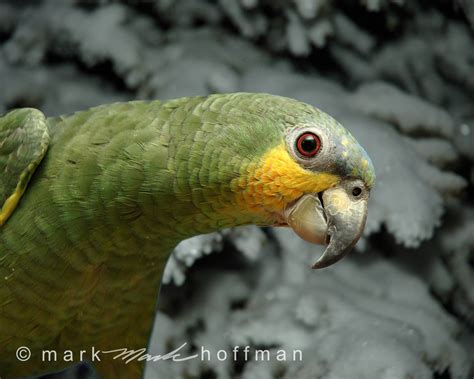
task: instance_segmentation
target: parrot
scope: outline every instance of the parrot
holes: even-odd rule
[[[166,100],[139,100],[102,105],[67,115],[47,117],[37,108],[20,108],[9,111],[0,118],[0,378],[7,379],[58,372],[80,361],[91,361],[100,377],[136,379],[143,377],[144,361],[125,362],[103,355],[94,361],[93,350],[146,349],[151,334],[164,267],[175,246],[181,241],[193,236],[242,225],[290,227],[301,238],[326,247],[312,268],[327,268],[346,255],[360,238],[366,223],[369,194],[375,183],[374,167],[366,151],[344,127],[328,114],[311,105],[289,98],[263,93],[226,93]],[[57,353],[58,359],[45,359],[44,351]]]

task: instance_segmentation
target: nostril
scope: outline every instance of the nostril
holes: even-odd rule
[[[359,187],[354,187],[352,190],[352,195],[355,197],[357,197],[361,195],[362,191],[363,190]]]

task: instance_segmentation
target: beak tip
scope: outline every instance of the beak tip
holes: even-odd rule
[[[340,259],[334,260],[325,260],[320,258],[319,260],[315,262],[312,266],[312,269],[321,269],[326,268],[332,265],[337,261]]]
[[[319,269],[326,268],[330,266],[334,263],[334,260],[329,260],[324,259],[324,255],[323,255],[312,265],[312,269]]]
[[[331,266],[339,261],[343,258],[352,250],[352,246],[346,248],[340,251],[336,252],[331,245],[329,245],[324,252],[319,258],[312,266],[312,269],[322,269]]]
[[[318,261],[310,267],[314,270],[319,270],[321,268],[325,268],[328,266],[323,264],[322,264]]]

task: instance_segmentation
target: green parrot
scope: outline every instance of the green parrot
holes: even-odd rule
[[[4,379],[35,375],[61,370],[79,360],[92,360],[102,378],[141,378],[144,361],[125,362],[107,355],[94,358],[92,349],[103,351],[146,348],[151,333],[157,297],[165,264],[176,243],[192,236],[238,225],[289,226],[301,237],[312,242],[326,245],[326,249],[313,268],[326,267],[342,258],[357,243],[365,224],[368,197],[375,179],[373,166],[367,154],[354,138],[333,118],[312,106],[287,98],[267,94],[233,93],[159,101],[136,101],[104,105],[70,115],[47,118],[40,111],[28,108],[13,110],[0,118],[0,377]],[[44,351],[56,351],[58,360],[51,359]]]

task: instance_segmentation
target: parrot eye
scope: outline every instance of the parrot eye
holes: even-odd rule
[[[305,132],[299,136],[296,142],[296,148],[299,154],[303,157],[314,157],[319,151],[321,147],[321,141],[318,136],[314,134],[309,132]]]

